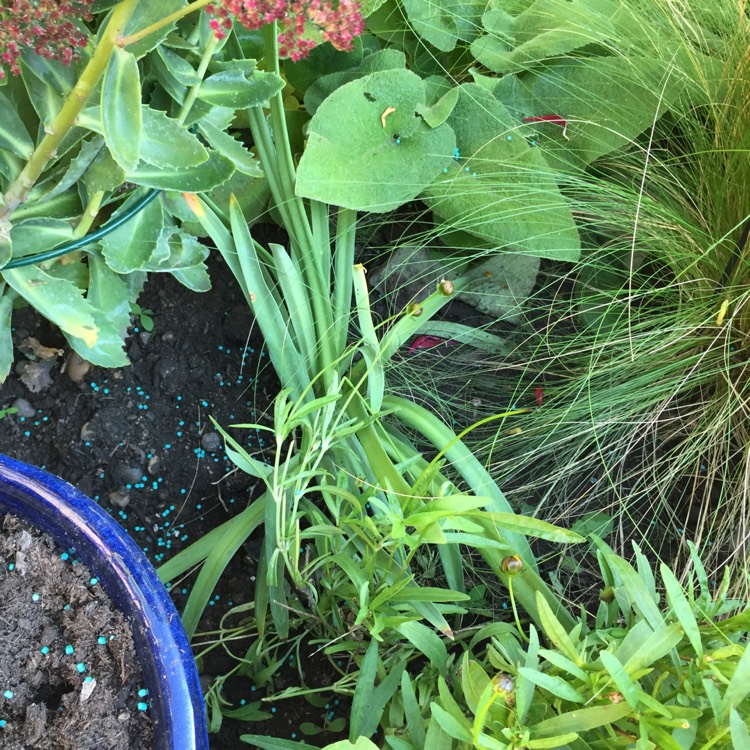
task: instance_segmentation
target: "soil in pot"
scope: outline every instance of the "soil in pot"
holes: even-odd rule
[[[74,551],[61,550],[50,538],[9,515],[0,518],[0,682],[0,747],[9,750],[146,750],[153,747],[152,728],[148,712],[149,700],[127,622],[86,567],[76,560]]]

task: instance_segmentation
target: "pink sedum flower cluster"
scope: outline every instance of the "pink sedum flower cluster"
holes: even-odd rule
[[[335,6],[328,0],[225,0],[206,5],[206,10],[212,17],[210,24],[219,39],[224,38],[234,19],[247,29],[254,30],[274,21],[278,22],[280,30],[278,38],[280,56],[290,58],[294,61],[304,58],[318,43],[305,34],[310,24],[321,30],[323,41],[329,42],[338,50],[349,51],[352,47],[353,39],[365,30],[359,3],[354,0],[338,0]]]
[[[90,6],[93,0],[12,0],[8,2],[0,0],[0,79],[5,77],[5,66],[14,76],[20,73],[19,61],[24,48],[30,48],[37,54],[48,59],[56,59],[68,64],[80,57],[79,50],[88,44],[89,35],[77,25],[73,20],[91,20]]]

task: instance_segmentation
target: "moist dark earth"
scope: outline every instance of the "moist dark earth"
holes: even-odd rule
[[[0,599],[2,606],[0,621],[0,746],[6,750],[102,750],[141,750],[154,747],[143,677],[126,619],[113,605],[91,573],[68,552],[58,548],[52,540],[8,515],[0,518]]]
[[[209,260],[212,290],[203,294],[193,293],[167,274],[152,274],[138,303],[145,312],[133,318],[127,345],[131,365],[113,371],[94,367],[82,374],[61,334],[31,309],[16,310],[13,317],[16,369],[0,388],[0,411],[14,406],[18,411],[0,418],[0,452],[42,468],[72,483],[110,512],[128,531],[157,566],[247,506],[261,488],[233,468],[223,450],[223,442],[211,419],[226,429],[232,423],[262,422],[279,388],[246,305],[233,278],[221,261]],[[272,720],[254,723],[224,719],[219,732],[210,736],[212,750],[246,747],[239,739],[240,734],[254,733],[299,738],[299,723],[325,724],[336,711],[300,699],[262,705],[265,712],[274,709]],[[234,605],[252,601],[257,546],[247,545],[230,565],[208,609],[200,630],[216,629],[221,616]],[[249,677],[234,677],[223,692],[236,709],[265,696]],[[201,661],[204,689],[234,664],[219,647]],[[253,430],[234,430],[233,435],[252,453],[263,450],[263,439]],[[170,588],[179,610],[183,606],[191,583],[182,581]],[[327,684],[326,663],[321,661],[320,683],[307,669],[312,684]],[[304,739],[317,745],[331,741],[330,733]],[[147,314],[153,321],[153,331],[145,331],[142,318]]]

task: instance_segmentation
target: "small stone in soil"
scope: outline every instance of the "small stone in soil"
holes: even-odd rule
[[[208,452],[215,452],[221,445],[221,437],[219,433],[215,432],[208,432],[203,435],[201,439],[201,447]]]

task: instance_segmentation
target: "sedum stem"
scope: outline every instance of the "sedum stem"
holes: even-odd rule
[[[18,206],[23,202],[49,162],[55,155],[59,144],[75,124],[77,118],[104,72],[114,49],[122,32],[135,9],[138,0],[123,0],[113,13],[109,23],[91,58],[60,111],[23,169],[3,197],[3,204],[0,208],[0,237],[9,237],[9,218]]]

